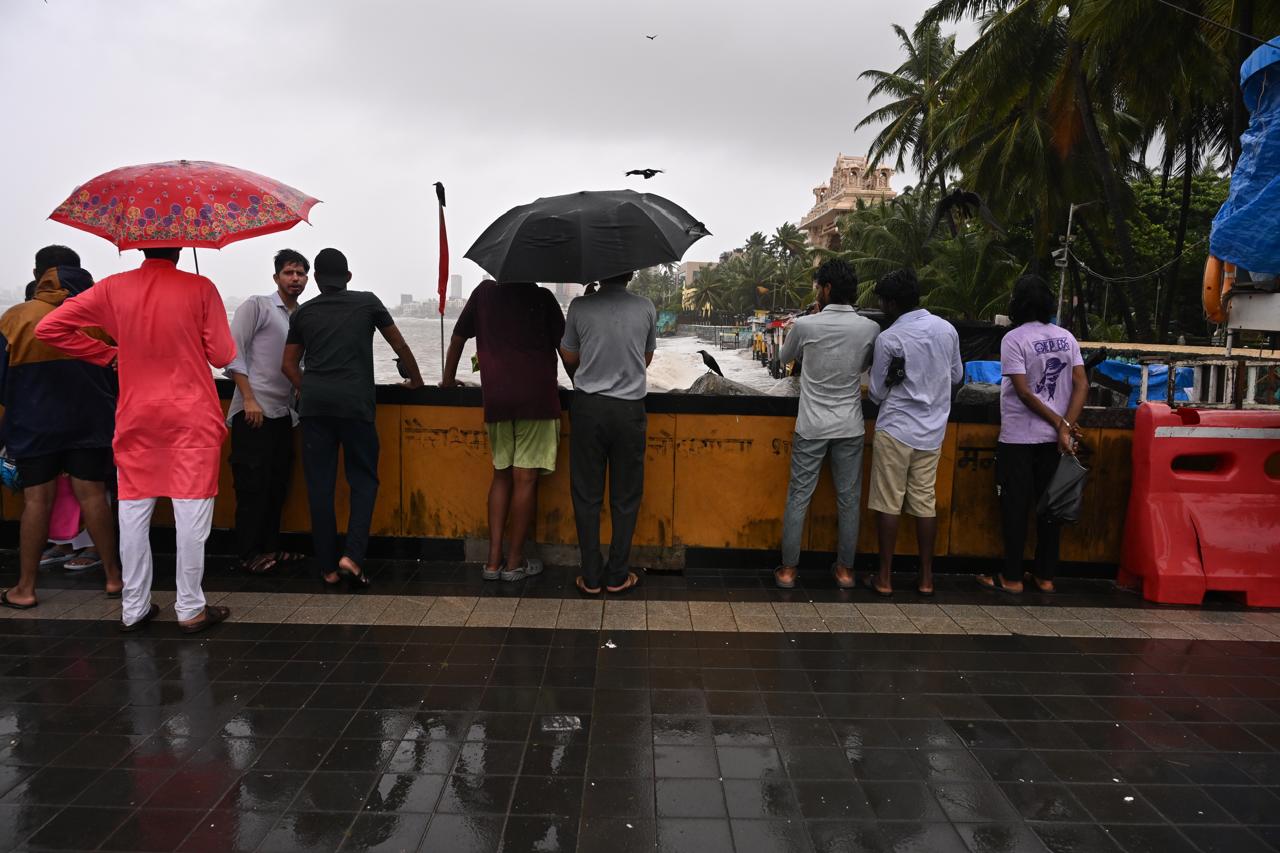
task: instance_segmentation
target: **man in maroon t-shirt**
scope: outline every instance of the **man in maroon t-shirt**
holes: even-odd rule
[[[524,544],[535,517],[538,475],[553,472],[559,446],[560,420],[556,355],[565,327],[564,315],[551,292],[533,283],[499,283],[485,280],[472,293],[454,328],[440,384],[444,388],[459,386],[455,375],[466,339],[475,337],[482,382],[484,415],[493,457],[494,473],[488,497],[490,548],[483,576],[487,580],[513,581],[542,572],[541,561],[523,555]],[[509,545],[504,558],[503,536],[510,515]]]

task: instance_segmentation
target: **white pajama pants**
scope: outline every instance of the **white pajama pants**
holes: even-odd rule
[[[176,615],[181,622],[197,618],[205,610],[206,602],[201,586],[204,568],[204,547],[211,530],[214,499],[172,499],[176,531]],[[150,541],[150,523],[157,498],[119,500],[120,551],[124,589],[122,595],[122,621],[126,624],[134,624],[146,615],[150,608],[153,565]]]

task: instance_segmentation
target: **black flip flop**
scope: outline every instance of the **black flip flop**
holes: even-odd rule
[[[28,604],[23,604],[9,600],[8,595],[8,589],[0,593],[0,606],[17,610],[29,610],[38,606],[38,601]]]
[[[885,591],[877,587],[873,575],[868,573],[862,576],[860,582],[863,587],[871,591],[881,598],[891,598],[893,595],[893,590]]]
[[[575,580],[575,586],[581,596],[592,598],[597,597],[601,595],[603,588],[597,588],[593,589],[588,587],[582,576],[577,576]]]
[[[920,588],[919,580],[918,577],[915,585],[917,594],[922,597],[927,598],[932,598],[935,594],[935,589],[924,590]]]
[[[117,629],[123,633],[130,633],[140,630],[145,627],[159,615],[160,611],[160,607],[153,603],[147,613],[135,623],[127,624],[122,621]]]
[[[778,588],[790,590],[795,588],[795,576],[793,575],[791,580],[786,582],[783,581],[778,574],[782,567],[781,565],[773,570],[773,575],[775,584]]]
[[[111,599],[118,599],[122,598],[122,590],[118,590],[113,592],[107,590],[105,593],[106,598]]]

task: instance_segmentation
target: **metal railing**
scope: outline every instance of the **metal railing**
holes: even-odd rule
[[[1220,409],[1280,409],[1280,361],[1249,358],[1203,358],[1184,360],[1169,358],[1149,358],[1142,361],[1138,402],[1148,401],[1148,382],[1151,366],[1165,366],[1168,372],[1167,401],[1172,408],[1189,407]],[[1187,400],[1177,400],[1177,376],[1179,368],[1190,368],[1193,372],[1192,386],[1185,389]]]

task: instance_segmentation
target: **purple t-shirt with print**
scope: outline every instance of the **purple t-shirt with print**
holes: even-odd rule
[[[1001,346],[1001,426],[998,441],[1014,445],[1057,442],[1057,430],[1018,399],[1010,375],[1025,374],[1032,393],[1059,415],[1065,415],[1072,395],[1072,368],[1083,364],[1078,342],[1070,332],[1056,325],[1037,322],[1028,322],[1015,327],[1004,336]]]

